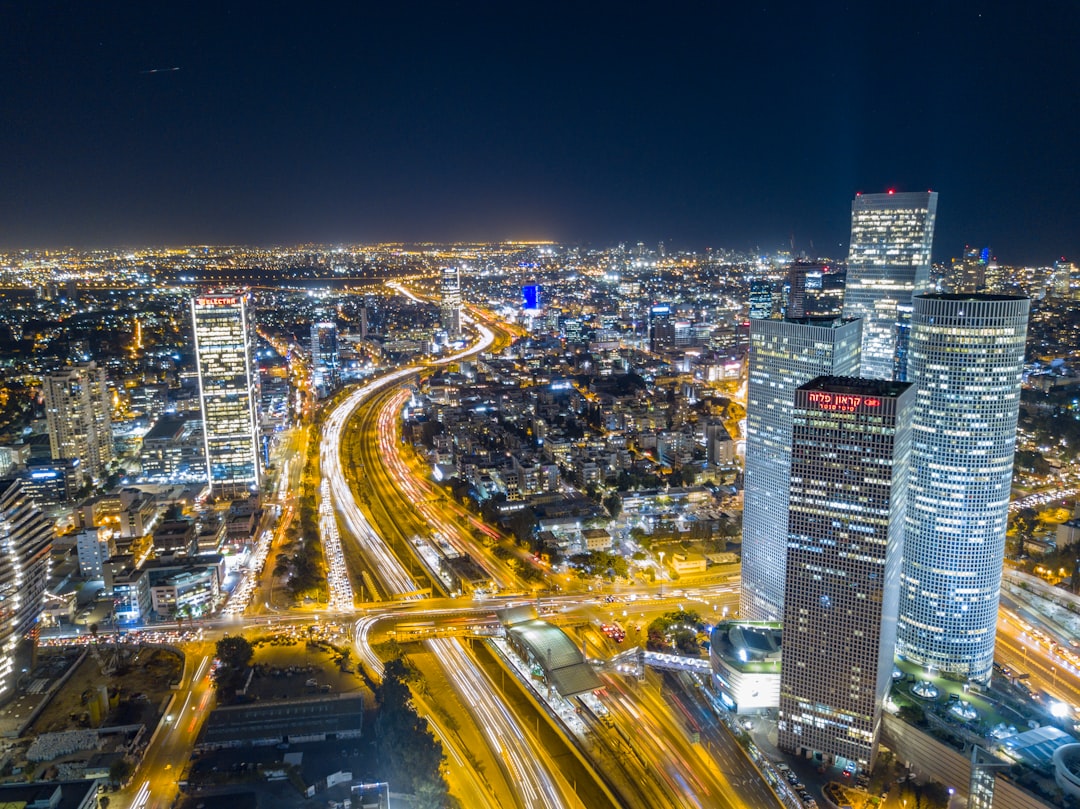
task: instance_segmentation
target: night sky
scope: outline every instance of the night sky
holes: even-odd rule
[[[940,193],[935,259],[957,256],[965,242],[991,245],[1002,262],[1048,263],[1061,254],[1080,259],[1080,50],[1080,3],[1069,0],[1031,2],[673,3],[390,3],[346,11],[353,4],[27,2],[0,4],[0,246],[15,247],[337,242],[546,238],[598,246],[664,240],[670,248],[777,249],[793,235],[800,252],[845,257],[851,200],[856,191],[937,189]]]

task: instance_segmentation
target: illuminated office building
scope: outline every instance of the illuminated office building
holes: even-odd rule
[[[257,489],[261,480],[258,444],[256,391],[253,372],[246,295],[240,292],[203,295],[193,298],[191,303],[204,430],[204,442],[209,482],[213,496],[242,497]]]
[[[441,325],[450,340],[460,339],[462,328],[462,296],[460,274],[460,269],[456,267],[444,267],[441,272],[441,296],[440,313]]]
[[[42,608],[48,569],[48,559],[54,534],[53,523],[42,514],[25,492],[21,480],[0,480],[0,700],[9,696],[13,687],[16,658],[24,638],[33,628]]]
[[[759,279],[750,282],[749,319],[766,319],[772,317],[774,308],[773,300],[775,283],[767,279]]]
[[[981,248],[965,246],[962,258],[958,260],[953,260],[951,277],[948,287],[948,291],[958,294],[972,294],[985,292],[987,287],[986,269],[990,261],[990,247]]]
[[[902,380],[906,378],[906,340],[910,318],[912,295],[926,291],[929,283],[931,252],[937,203],[937,192],[860,194],[853,201],[850,245],[843,311],[845,317],[863,319],[861,377]]]
[[[912,465],[901,589],[897,652],[905,658],[933,669],[984,682],[990,676],[993,658],[1029,306],[1029,299],[1013,295],[915,295],[911,331],[909,376],[917,391],[913,414]]]
[[[88,475],[97,483],[104,481],[108,474],[107,466],[114,458],[114,448],[111,424],[111,403],[104,370],[91,361],[68,366],[46,376],[43,385],[47,422],[52,458],[77,460],[81,474]]]
[[[658,304],[651,307],[649,313],[649,350],[656,353],[661,353],[675,348],[676,332],[675,316],[670,304]]]
[[[913,392],[909,383],[821,376],[795,391],[792,445],[778,735],[780,749],[799,754],[821,753],[828,762],[871,770],[876,755],[883,703],[892,680],[898,588],[903,540]]]
[[[312,382],[318,396],[324,397],[336,390],[340,382],[340,358],[336,323],[332,321],[317,321],[312,323],[310,336],[312,363]]]
[[[776,621],[783,617],[783,609],[793,402],[796,388],[821,375],[855,376],[859,373],[861,332],[859,321],[837,321],[814,323],[759,319],[750,321],[749,374],[746,419],[747,424],[740,608],[743,620]]]

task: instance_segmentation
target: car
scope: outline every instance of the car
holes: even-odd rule
[[[790,767],[784,763],[779,763],[776,765],[776,769],[781,772],[786,773],[790,771]]]
[[[793,787],[797,792],[801,792],[805,791],[805,784],[798,782],[793,783]]]

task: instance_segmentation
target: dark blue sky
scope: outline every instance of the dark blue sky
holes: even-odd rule
[[[799,249],[845,255],[851,197],[858,191],[935,189],[941,192],[935,257],[956,256],[965,242],[990,243],[1002,261],[1049,263],[1058,253],[1080,259],[1079,71],[1074,38],[1080,27],[1080,5],[1074,2],[804,3],[394,3],[363,10],[340,10],[345,4],[224,3],[5,3],[0,34],[0,246],[21,246],[541,238],[597,244],[664,240],[672,247],[770,248],[786,244],[792,231]]]

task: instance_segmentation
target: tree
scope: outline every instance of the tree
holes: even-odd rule
[[[133,767],[130,761],[125,758],[121,757],[112,762],[109,772],[110,780],[118,785],[122,785],[130,776],[133,771]]]
[[[254,650],[249,641],[241,636],[226,636],[216,642],[216,656],[221,664],[214,674],[215,683],[220,690],[227,692],[234,690],[240,685],[247,670],[248,666],[254,655]]]

